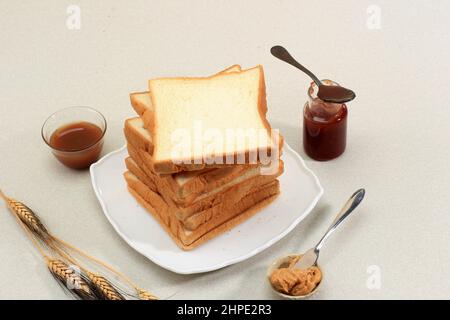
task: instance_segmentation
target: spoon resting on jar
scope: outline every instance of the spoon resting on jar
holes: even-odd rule
[[[271,50],[272,55],[285,62],[297,68],[305,73],[315,82],[318,87],[317,97],[326,102],[337,103],[344,103],[353,100],[357,95],[351,90],[341,86],[336,86],[324,85],[312,72],[295,60],[285,48],[281,46],[273,46]]]

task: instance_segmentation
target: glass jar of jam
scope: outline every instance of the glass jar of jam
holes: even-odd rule
[[[303,143],[306,154],[313,159],[320,161],[325,161],[333,159],[339,156],[345,151],[346,145],[347,119],[347,109],[346,104],[325,102],[317,97],[318,87],[313,81],[308,90],[308,100],[304,106],[303,121]],[[323,80],[323,85],[339,85],[330,80]]]

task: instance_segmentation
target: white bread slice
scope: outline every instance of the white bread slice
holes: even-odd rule
[[[259,175],[252,178],[247,178],[243,181],[239,182],[239,177],[231,184],[225,188],[218,188],[212,192],[206,193],[200,196],[199,199],[189,206],[181,206],[175,203],[169,196],[164,184],[159,181],[161,178],[155,175],[151,176],[145,173],[130,156],[126,159],[127,169],[152,190],[160,194],[165,201],[170,207],[172,212],[183,224],[188,230],[193,230],[222,212],[226,211],[245,196],[250,193],[273,181],[282,173],[283,169],[282,164],[275,175]]]
[[[124,132],[127,142],[131,143],[140,149],[144,150],[151,155],[153,154],[153,143],[152,138],[148,130],[145,129],[143,120],[139,117],[129,119],[125,120]]]
[[[170,208],[160,195],[154,192],[144,184],[135,176],[128,171],[124,175],[127,182],[129,191],[135,198],[147,211],[151,213],[154,217],[172,238],[181,249],[186,250],[190,250],[200,245],[206,241],[228,230],[247,219],[274,200],[279,193],[279,181],[275,180],[254,193],[249,194],[233,206],[230,210],[219,215],[203,224],[197,229],[192,231],[186,229],[180,221],[170,212]]]
[[[138,115],[143,116],[146,111],[148,110],[153,111],[153,107],[151,101],[150,96],[148,91],[144,92],[139,92],[131,93],[130,96],[131,105]]]
[[[136,112],[139,116],[143,117],[147,110],[148,111],[153,112],[153,108],[150,96],[148,91],[146,92],[139,92],[130,94],[130,101],[132,106]],[[241,66],[236,64],[229,67],[216,74],[224,73],[241,72]],[[151,116],[147,113],[147,119]]]
[[[154,114],[153,113],[154,109],[150,97],[148,90],[147,92],[138,92],[130,94],[130,102],[134,109],[139,115],[141,119],[136,118],[132,121],[135,128],[139,127],[140,134],[140,138],[145,139],[145,146],[140,144],[144,141],[139,141],[139,137],[130,130],[128,130],[130,135],[127,139],[136,141],[139,146],[143,146],[151,155],[153,152],[153,144],[151,136],[146,128],[151,127],[153,123]],[[240,65],[233,65],[216,74],[238,72],[242,71]],[[203,165],[190,167],[190,169],[195,170],[200,173],[202,172]],[[283,144],[283,137],[279,134],[280,152]],[[267,106],[264,101],[262,108],[263,113],[266,114],[267,110]],[[174,171],[179,172],[183,172],[182,168],[176,168],[175,166]],[[124,128],[130,127],[127,121]],[[265,97],[265,82],[263,87],[264,91],[263,94]],[[195,177],[197,173],[194,173],[190,176]]]
[[[160,181],[168,186],[167,194],[171,196],[176,203],[183,205],[191,203],[197,199],[200,194],[204,194],[213,191],[213,190],[238,178],[242,178],[246,176],[252,177],[260,174],[258,165],[244,165],[240,166],[231,166],[218,169],[205,169],[197,171],[185,171],[169,175],[162,175]],[[142,169],[151,175],[155,175],[152,168],[152,159],[149,145],[151,145],[151,138],[149,138],[148,131],[142,127],[142,120],[138,117],[126,120],[125,125],[124,132],[127,139],[129,153]]]
[[[270,126],[265,116],[264,73],[261,65],[251,69],[237,73],[221,74],[207,78],[169,78],[149,80],[149,89],[154,112],[153,127],[149,128],[154,143],[153,158],[154,171],[160,174],[166,174],[176,172],[180,170],[197,170],[201,167],[227,165],[230,159],[236,164],[237,158],[244,163],[250,162],[249,154],[253,154],[255,160],[259,160],[259,151],[264,150],[269,154],[278,147],[272,139]],[[243,136],[236,140],[219,141],[214,137],[214,151],[207,150],[208,146],[203,137],[204,132],[213,132],[224,138],[228,136],[228,131],[233,129],[235,133],[242,129],[251,130],[256,134],[251,138]],[[183,154],[174,154],[174,148],[179,147],[180,142],[174,142],[174,137],[182,135],[183,140],[181,145],[190,147],[177,150]],[[216,160],[212,163],[208,163],[208,159]],[[199,136],[197,126],[201,127]]]

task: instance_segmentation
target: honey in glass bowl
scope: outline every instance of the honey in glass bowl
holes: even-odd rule
[[[103,138],[106,131],[106,119],[97,111],[88,107],[71,107],[59,111],[51,115],[45,122],[42,128],[42,137],[51,150],[55,157],[62,163],[68,167],[75,169],[83,169],[87,168],[93,163],[97,161],[101,154],[103,143]]]

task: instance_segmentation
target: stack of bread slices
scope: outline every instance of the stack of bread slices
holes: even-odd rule
[[[125,121],[124,129],[129,156],[125,160],[127,169],[124,175],[130,192],[143,207],[148,210],[181,249],[189,250],[232,228],[253,215],[274,200],[280,192],[278,177],[283,173],[283,163],[280,157],[282,142],[281,136],[272,130],[266,118],[267,107],[266,103],[264,74],[261,66],[241,71],[240,65],[234,65],[212,76],[203,78],[164,78],[148,80],[149,91],[130,94],[131,103],[138,116]],[[241,129],[257,133],[257,139],[237,134],[238,139],[225,139]]]

